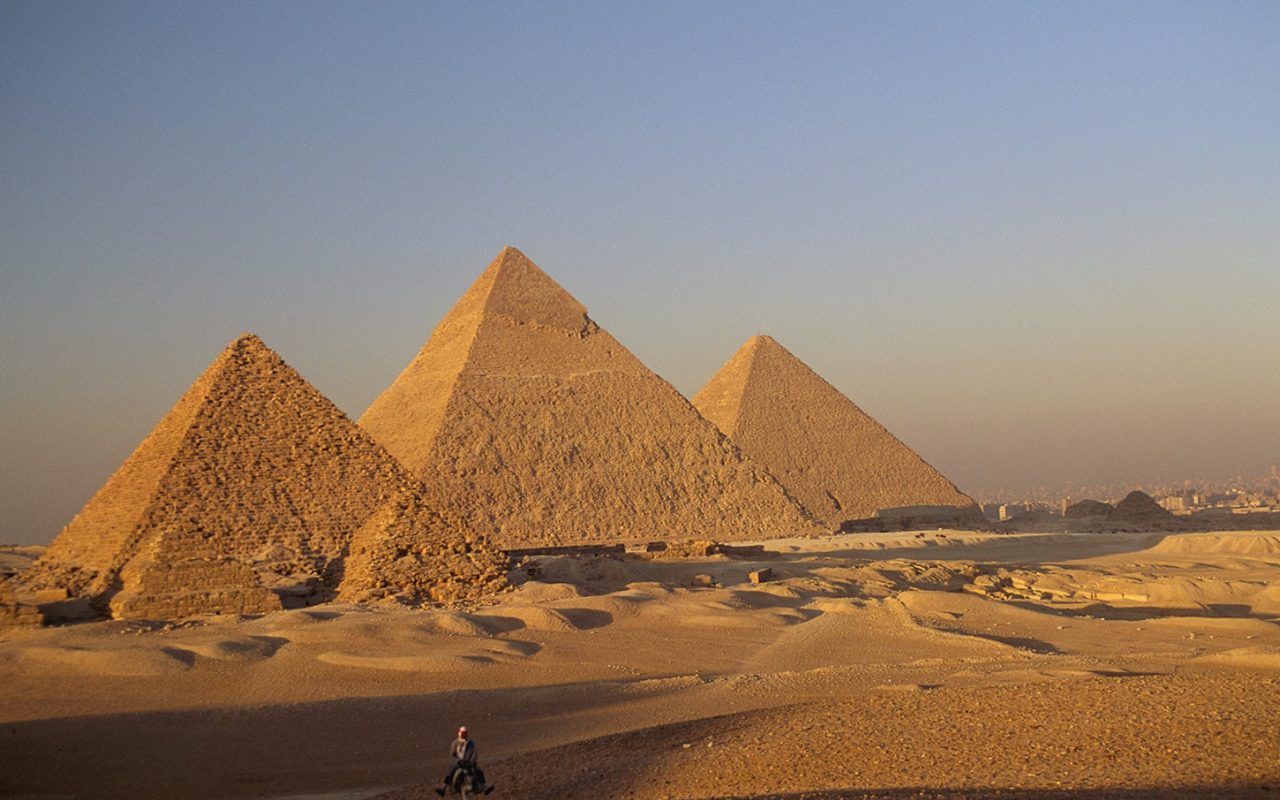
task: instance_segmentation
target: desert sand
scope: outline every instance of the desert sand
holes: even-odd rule
[[[485,604],[425,610],[383,605],[331,605],[259,615],[202,617],[167,625],[120,620],[0,631],[0,796],[34,798],[430,798],[456,725],[469,725],[498,798],[1273,797],[1280,786],[1280,532],[1211,534],[995,534],[934,531],[771,540],[763,558],[538,557],[535,579],[524,566],[510,575],[514,588]],[[754,585],[750,573],[766,568],[774,578]],[[694,587],[695,575],[711,576],[716,586]]]

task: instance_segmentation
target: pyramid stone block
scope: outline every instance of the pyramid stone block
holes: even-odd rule
[[[122,616],[264,611],[281,606],[271,588],[291,585],[318,586],[347,553],[353,534],[391,497],[423,490],[396,460],[256,337],[245,334],[223,352],[22,577],[32,587],[62,587]]]
[[[587,316],[586,309],[518,250],[505,248],[442,320],[414,360],[358,421],[428,487],[430,494],[462,513],[468,525],[504,546],[697,537],[724,539],[767,538],[816,531],[811,519],[766,470],[748,461],[667,382],[657,376]]]
[[[756,336],[746,342],[693,399],[694,406],[708,419],[715,423],[745,454],[768,468],[813,515],[829,526],[838,526],[843,520],[872,517],[878,510],[911,506],[955,506],[967,515],[978,513],[976,504],[917,454],[769,336]]]

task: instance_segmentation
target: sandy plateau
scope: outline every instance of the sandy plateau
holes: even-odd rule
[[[247,617],[209,616],[167,625],[117,621],[4,631],[0,642],[0,796],[36,798],[430,798],[456,725],[469,725],[499,798],[1280,797],[1280,533],[1180,534],[994,534],[930,532],[769,541],[765,558],[538,558],[538,578],[513,572],[516,588],[491,604],[454,611],[335,605]],[[768,567],[774,579],[753,585],[749,573]],[[711,575],[716,586],[694,587],[694,575]]]

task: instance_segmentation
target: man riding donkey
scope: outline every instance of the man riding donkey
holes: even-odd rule
[[[467,728],[463,726],[459,728],[457,737],[451,745],[450,754],[453,763],[445,777],[443,786],[436,788],[436,793],[443,796],[448,789],[454,785],[454,781],[460,777],[460,771],[471,771],[474,776],[473,787],[475,792],[487,794],[493,791],[493,786],[486,786],[484,774],[478,763],[478,751],[475,742],[469,738]]]

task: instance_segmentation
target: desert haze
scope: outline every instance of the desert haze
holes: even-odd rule
[[[11,627],[0,639],[2,796],[137,798],[426,798],[443,772],[447,745],[458,723],[471,727],[497,798],[1268,797],[1280,790],[1280,628],[1280,533],[1162,534],[996,534],[933,531],[773,540],[757,556],[698,555],[698,547],[610,556],[538,557],[511,572],[512,589],[486,604],[448,611],[338,604],[252,616],[211,616],[165,624],[116,620],[53,628]],[[8,566],[30,557],[14,551]]]

